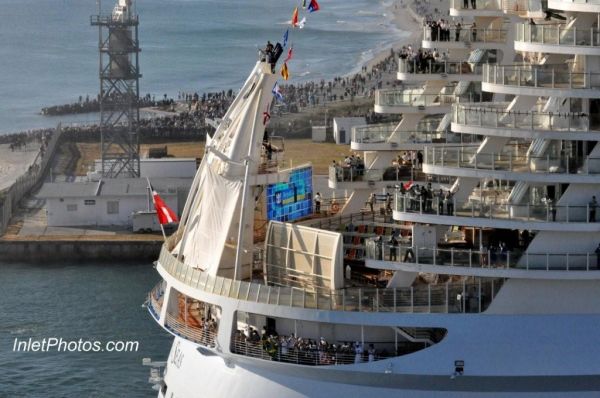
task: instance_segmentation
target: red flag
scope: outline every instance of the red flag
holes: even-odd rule
[[[292,28],[293,27],[297,27],[298,25],[298,8],[297,6],[294,10],[293,15],[291,21]]]
[[[175,222],[179,222],[177,216],[165,203],[155,190],[152,187],[152,195],[153,201],[156,211],[159,222],[161,225]]]
[[[286,59],[282,62],[286,63],[290,60],[292,59],[293,53],[293,46],[291,46],[288,50],[287,56]]]
[[[412,186],[413,185],[413,181],[411,179],[410,181],[403,185],[405,190],[409,190]]]
[[[320,10],[320,7],[316,0],[311,0],[311,1],[308,7],[308,11],[311,13]]]

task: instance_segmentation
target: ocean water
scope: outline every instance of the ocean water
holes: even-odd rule
[[[0,309],[0,397],[62,397],[155,397],[156,393],[147,382],[150,368],[141,365],[144,356],[159,360],[166,360],[173,338],[157,325],[142,305],[148,291],[161,279],[151,264],[97,264],[9,264],[0,262],[0,279],[2,298]],[[140,344],[137,352],[13,352],[14,339],[25,340],[30,338],[39,339],[56,337],[69,341],[87,340],[105,343],[109,341],[136,341]]]
[[[257,58],[257,51],[268,41],[279,42],[294,8],[301,0],[137,0],[137,11],[140,16],[139,34],[141,47],[140,63],[143,76],[140,83],[142,95],[149,93],[160,97],[164,94],[175,97],[179,91],[202,92],[240,87]],[[90,26],[90,15],[97,14],[97,0],[2,0],[0,29],[0,133],[57,125],[59,121],[71,123],[93,121],[97,116],[76,115],[71,117],[50,118],[39,115],[41,107],[77,101],[80,95],[94,97],[98,91],[97,28]],[[393,24],[389,7],[393,0],[320,0],[321,11],[307,15],[306,28],[291,30],[290,41],[294,46],[294,57],[290,64],[291,82],[326,79],[356,71],[377,52],[407,34]],[[109,11],[115,1],[102,0],[102,8]]]

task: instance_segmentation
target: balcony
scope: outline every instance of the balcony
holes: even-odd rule
[[[557,24],[532,25],[524,23],[520,23],[515,26],[516,31],[515,46],[516,51],[540,52],[575,55],[600,55],[600,30],[597,28],[565,28],[564,25]]]
[[[389,90],[377,90],[375,94],[375,103],[374,110],[378,113],[414,113],[437,114],[445,113],[449,112],[451,104],[457,100],[453,94],[424,94],[422,89]]]
[[[574,12],[600,13],[600,0],[548,0],[548,8],[556,10],[560,10]]]
[[[464,177],[481,178],[489,177],[513,180],[522,180],[534,182],[587,183],[597,182],[597,177],[600,173],[600,158],[593,158],[562,156],[527,156],[528,145],[524,145],[505,147],[501,153],[477,153],[478,147],[457,147],[435,148],[426,147],[423,171],[427,173],[450,175],[456,175]]]
[[[595,128],[590,123],[590,119],[587,114],[577,113],[551,113],[541,111],[543,104],[538,105],[535,110],[523,112],[506,111],[507,103],[492,103],[474,104],[454,104],[452,115],[452,131],[471,134],[479,134],[493,136],[501,136],[519,138],[536,138],[582,140],[596,140],[598,132],[588,130]]]
[[[329,166],[329,184],[330,188],[338,189],[343,188],[365,189],[372,188],[379,186],[383,187],[409,181],[420,180],[424,181],[426,177],[423,173],[409,165],[392,166],[380,169],[359,169],[355,167],[338,166]]]
[[[399,59],[399,69],[397,77],[399,80],[408,81],[446,80],[453,81],[480,81],[482,69],[481,65],[472,65],[467,62],[461,61],[439,61],[429,60],[422,62],[418,62],[414,59]]]
[[[387,242],[377,242],[372,239],[366,242],[366,253],[367,265],[374,268],[407,270],[420,268],[424,273],[426,268],[441,273],[464,275],[483,273],[499,276],[548,279],[597,279],[600,273],[594,272],[598,270],[595,253],[531,253],[521,250],[501,250],[497,248],[491,249],[477,250],[451,247],[447,248],[437,247],[415,247],[411,245],[393,245]],[[563,274],[551,274],[542,271],[559,271]],[[517,273],[505,272],[510,270],[529,271]],[[377,264],[373,261],[391,262],[391,264]]]
[[[409,213],[429,216],[434,215],[440,223],[449,223],[453,225],[490,226],[500,226],[497,222],[490,223],[486,220],[503,221],[502,227],[511,225],[516,229],[521,227],[542,230],[571,230],[578,231],[582,229],[589,230],[600,230],[600,224],[596,224],[596,210],[588,204],[568,204],[556,205],[552,203],[509,204],[492,196],[483,197],[478,200],[457,201],[455,197],[447,198],[429,195],[425,197],[418,195],[396,193],[393,211],[401,213]],[[454,219],[440,219],[439,216],[454,217]],[[584,226],[580,224],[593,224]]]
[[[425,48],[465,49],[475,48],[490,49],[497,49],[506,44],[507,29],[501,29],[483,28],[467,26],[460,28],[453,27],[449,29],[449,40],[440,41],[440,28],[435,29],[425,26],[423,29],[423,39],[422,46]]]
[[[466,16],[491,17],[500,17],[505,15],[500,0],[450,0],[450,16],[458,16],[462,17]]]
[[[545,17],[545,12],[543,11],[542,0],[501,0],[502,4],[502,8],[506,14],[519,16],[523,18],[541,18]]]
[[[352,127],[352,134],[351,149],[360,151],[369,150],[422,150],[425,144],[445,143],[448,135],[444,132],[438,132],[434,130],[397,131],[398,127],[397,124],[378,124],[374,125]],[[461,135],[454,137],[460,140]]]
[[[490,92],[519,95],[552,96],[559,96],[583,98],[595,98],[600,96],[600,73],[590,72],[570,72],[571,66],[567,64],[561,65],[513,65],[509,66],[491,65],[484,65],[482,90]]]

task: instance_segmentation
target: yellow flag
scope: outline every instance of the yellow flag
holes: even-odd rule
[[[281,72],[280,70],[281,76],[285,79],[283,80],[288,80],[289,78],[289,73],[287,65],[287,63],[284,63],[281,68]]]

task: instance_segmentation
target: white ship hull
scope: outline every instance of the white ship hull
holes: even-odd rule
[[[430,397],[597,397],[600,390],[600,348],[596,343],[600,315],[560,316],[467,316],[455,320],[445,340],[434,347],[401,357],[370,363],[322,367],[295,365],[228,354],[223,355],[204,349],[189,341],[176,337],[169,357],[164,381],[167,387],[166,394],[160,393],[158,397],[242,397],[246,398],[283,397],[329,397],[333,396],[356,397],[395,396]],[[460,376],[452,376],[449,365],[455,359],[465,360],[465,373]],[[515,340],[515,328],[522,331]]]

